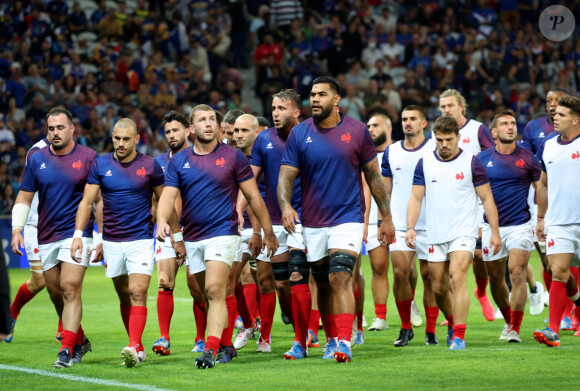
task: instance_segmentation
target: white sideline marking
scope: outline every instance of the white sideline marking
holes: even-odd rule
[[[71,381],[75,381],[85,383],[89,383],[115,387],[122,387],[136,390],[153,391],[171,391],[173,390],[163,389],[152,386],[136,384],[117,382],[112,380],[108,380],[95,378],[85,377],[52,372],[21,367],[5,365],[0,365],[0,370],[18,371],[37,375],[53,377]]]

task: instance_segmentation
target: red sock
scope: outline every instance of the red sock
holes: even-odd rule
[[[436,326],[437,320],[439,313],[439,308],[437,307],[432,307],[424,306],[425,310],[426,318],[426,328],[425,332],[428,333],[436,333]]]
[[[58,328],[58,333],[62,333],[63,329],[62,319],[60,318],[59,317]]]
[[[350,342],[351,338],[352,331],[352,327],[354,320],[354,315],[347,313],[343,313],[335,315],[335,321],[337,332],[338,340],[340,341],[345,340]]]
[[[121,306],[120,308],[123,322],[126,329],[127,334],[129,334],[129,322],[131,311],[132,306],[126,306],[128,307]]]
[[[466,325],[464,324],[460,325],[453,325],[453,338],[457,338],[456,337],[462,340],[465,340],[465,337]]]
[[[61,351],[66,348],[69,348],[69,351],[72,355],[77,336],[77,334],[71,331],[67,330],[62,330],[61,333],[62,340],[61,341]]]
[[[396,303],[401,320],[402,324],[401,323],[401,328],[410,330],[412,329],[411,320],[410,322],[411,311],[411,307],[412,299],[408,299],[410,300],[400,301],[396,301]]]
[[[244,291],[244,295],[249,312],[252,317],[255,318],[259,316],[259,308],[257,299],[256,295],[257,289],[257,285],[253,283],[247,284],[243,286]]]
[[[261,295],[261,328],[260,332],[263,340],[269,343],[270,341],[270,337],[276,305],[276,292]]]
[[[376,317],[378,319],[386,319],[387,307],[387,305],[385,304],[374,304]]]
[[[242,319],[244,328],[250,328],[254,325],[255,319],[251,314],[247,305],[245,295],[244,288],[241,284],[237,284],[235,288],[235,294],[237,306],[237,310],[240,315]]]
[[[511,313],[512,313],[510,305],[508,305],[508,306],[504,308],[500,308],[500,310],[504,318],[506,324],[511,324]]]
[[[309,320],[311,312],[311,296],[309,286],[306,284],[297,285],[291,286],[292,296],[292,309],[293,313],[295,337],[294,341],[300,343],[304,349],[306,347],[306,342],[308,334]],[[316,327],[318,330],[318,323]]]
[[[220,339],[218,337],[212,336],[208,336],[205,344],[205,348],[204,351],[206,351],[212,349],[214,352],[214,356],[217,355],[220,343]]]
[[[475,277],[476,282],[477,286],[477,295],[480,297],[486,295],[486,288],[488,283],[488,279],[487,278],[483,278]]]
[[[519,333],[520,332],[520,328],[524,314],[524,312],[522,311],[512,311],[511,314],[511,325],[512,329]]]
[[[328,340],[331,338],[335,338],[339,335],[337,335],[337,331],[334,314],[321,314],[321,317],[324,330],[326,335],[326,339]],[[350,326],[352,332],[352,320]]]
[[[231,296],[227,297],[225,301],[226,303],[228,314],[228,326],[225,328],[223,330],[220,342],[220,345],[225,346],[232,346],[232,339],[236,316],[237,308],[236,298],[234,294]]]
[[[77,335],[75,343],[79,345],[80,345],[83,343],[84,343],[85,336],[84,331],[82,327],[82,325],[80,325],[76,335]]]
[[[446,320],[448,321],[449,325],[453,326],[454,324],[453,315],[449,315],[451,316],[446,316]]]
[[[547,291],[549,292],[551,286],[552,280],[551,275],[549,272],[543,271],[542,273],[545,286]]]
[[[20,287],[18,291],[10,308],[12,319],[16,320],[23,306],[31,300],[37,294],[31,293],[27,286],[24,282]]]
[[[132,306],[131,309],[129,321],[129,347],[140,347],[136,345],[141,345],[141,339],[145,326],[147,318],[147,307],[143,306]]]
[[[169,333],[170,325],[174,309],[173,291],[158,291],[157,302],[157,308],[158,320],[160,332],[160,336],[165,339],[170,340]]]
[[[255,292],[256,301],[257,305],[257,314],[256,316],[261,318],[262,317],[261,312],[261,305],[262,296],[261,291],[257,288]]]
[[[193,306],[194,315],[196,326],[196,333],[195,342],[201,341],[205,341],[205,334],[207,323],[206,305],[205,302],[198,303],[194,301]]]
[[[415,291],[417,290],[413,289],[412,290],[412,300],[416,299],[415,298]]]
[[[560,322],[566,306],[566,302],[571,301],[566,298],[566,283],[558,281],[552,281],[551,287],[549,293],[549,328],[556,333],[559,334],[559,328]]]
[[[363,311],[358,311],[356,312],[357,326],[357,331],[362,331],[363,317]]]
[[[319,311],[319,310],[310,309],[309,321],[308,330],[312,330],[315,334],[317,337],[318,335],[319,323],[321,315]]]
[[[292,303],[292,295],[284,296],[285,297],[278,295],[278,297],[281,309],[286,315],[289,319],[293,327],[294,327],[294,321]]]

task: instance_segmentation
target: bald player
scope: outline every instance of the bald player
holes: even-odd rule
[[[238,117],[244,114],[243,110],[234,109],[227,112],[223,117],[222,125],[225,137],[224,142],[231,146],[235,148],[236,146],[236,141],[234,135],[234,124]]]
[[[162,167],[152,158],[138,152],[135,148],[140,138],[135,121],[124,117],[115,124],[112,135],[114,147],[114,152],[98,157],[91,166],[82,201],[79,205],[76,218],[75,237],[70,252],[74,260],[76,250],[82,250],[83,244],[77,236],[80,229],[86,225],[92,204],[101,190],[103,201],[103,250],[106,261],[106,276],[112,279],[122,307],[130,307],[129,314],[124,313],[124,321],[129,337],[129,345],[122,350],[123,364],[127,367],[133,367],[145,360],[146,356],[141,340],[147,317],[147,291],[154,265],[153,228],[151,224],[152,194],[160,197],[163,187],[164,179]],[[174,236],[176,257],[181,258],[185,253],[183,241]],[[172,232],[179,235],[180,229],[174,214]]]
[[[467,108],[467,104],[462,94],[456,90],[452,89],[444,90],[439,99],[439,108],[443,116],[452,117],[455,119],[459,127],[459,147],[475,156],[486,149],[493,147],[495,143],[489,130],[484,124],[475,120],[466,118]],[[483,207],[481,201],[479,205],[480,211],[480,215],[478,237],[472,264],[477,286],[475,291],[475,295],[482,307],[482,312],[485,318],[489,321],[495,320],[495,312],[486,292],[488,281],[487,271],[483,262],[482,254],[481,235],[483,223]]]

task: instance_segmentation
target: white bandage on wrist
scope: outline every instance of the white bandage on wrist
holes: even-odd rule
[[[101,233],[97,233],[94,237],[94,242],[93,242],[95,246],[101,244],[102,244],[103,239],[103,234]]]
[[[84,237],[83,236],[83,230],[75,230],[73,235],[73,239],[80,238]]]
[[[13,206],[12,213],[12,230],[17,229],[23,230],[22,229],[26,223],[30,209],[30,205],[22,203],[18,203]]]
[[[182,232],[178,232],[173,234],[173,238],[175,242],[179,242],[183,241],[183,234]]]

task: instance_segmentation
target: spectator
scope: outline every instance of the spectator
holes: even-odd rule
[[[38,95],[44,95],[48,92],[48,88],[47,79],[40,74],[37,64],[31,64],[28,69],[28,74],[23,81],[27,91],[27,96]]]
[[[263,39],[264,37],[263,43],[261,43],[255,51],[253,59],[258,71],[263,66],[267,65],[268,61],[268,56],[273,55],[275,64],[279,65],[282,58],[282,51],[280,45],[274,41],[273,35],[271,31],[265,31]]]
[[[16,62],[12,64],[12,77],[6,82],[5,87],[5,95],[9,100],[12,96],[16,101],[17,107],[22,109],[24,102],[26,95],[26,88],[23,82],[22,77],[22,72],[21,65]]]
[[[365,121],[366,110],[365,105],[362,99],[356,95],[357,89],[355,85],[351,84],[347,84],[346,89],[346,96],[342,98],[339,104],[340,111],[344,114],[356,120],[361,121]]]
[[[391,69],[402,65],[402,61],[404,60],[405,49],[404,46],[397,42],[396,37],[394,29],[388,36],[388,42],[382,45],[381,48],[388,66]]]
[[[167,83],[159,83],[159,89],[155,97],[155,105],[163,108],[166,112],[174,109],[176,104],[176,100]]]
[[[39,95],[35,95],[32,100],[32,106],[26,113],[26,118],[33,119],[35,123],[40,124],[43,119],[45,118],[46,112],[43,106],[43,98]]]
[[[233,54],[233,66],[239,68],[248,68],[249,64],[247,56],[248,30],[250,23],[248,11],[245,1],[236,1],[230,3],[228,7],[228,13],[232,21],[230,36],[232,44]]]
[[[106,16],[100,21],[97,28],[100,35],[105,36],[110,39],[114,40],[122,36],[123,32],[123,27],[121,23],[117,19],[114,8],[110,8]]]
[[[362,55],[362,61],[366,69],[370,71],[375,71],[375,65],[378,60],[384,60],[384,55],[382,50],[377,47],[377,41],[376,36],[371,36],[368,41],[368,46],[363,50]]]
[[[185,25],[182,20],[182,16],[181,12],[176,10],[172,15],[172,24],[174,27],[170,33],[170,40],[174,49],[176,53],[176,58],[179,58],[183,55],[187,53],[189,46],[189,40],[187,30]]]
[[[272,0],[270,4],[270,12],[273,26],[274,25],[283,32],[288,33],[291,22],[296,19],[303,20],[303,8],[300,0]]]
[[[85,14],[82,10],[79,2],[75,2],[73,6],[73,12],[67,17],[68,27],[69,31],[74,34],[78,34],[88,30],[88,22]]]
[[[326,61],[328,70],[330,74],[335,76],[348,72],[348,67],[347,60],[344,54],[343,45],[343,40],[341,35],[336,35],[333,42],[333,45],[328,48],[325,52],[323,52],[322,56]]]
[[[210,83],[212,79],[212,75],[209,64],[209,59],[207,51],[201,44],[201,37],[195,34],[191,36],[191,40],[192,46],[190,54],[191,60],[191,64],[194,73],[200,71],[203,76],[203,79],[208,83]]]
[[[88,72],[87,64],[81,62],[81,57],[75,52],[71,52],[71,63],[64,65],[64,75],[70,75],[74,76],[77,81],[82,82]]]
[[[254,18],[251,23],[249,28],[250,32],[250,38],[252,49],[257,48],[260,43],[264,41],[262,36],[264,31],[267,27],[267,24],[270,17],[269,12],[270,10],[268,5],[262,4],[259,8],[258,13],[258,17]]]
[[[108,12],[106,8],[106,0],[100,0],[99,2],[98,9],[95,10],[91,15],[90,19],[92,26],[94,30],[98,29],[100,22],[107,16]]]

